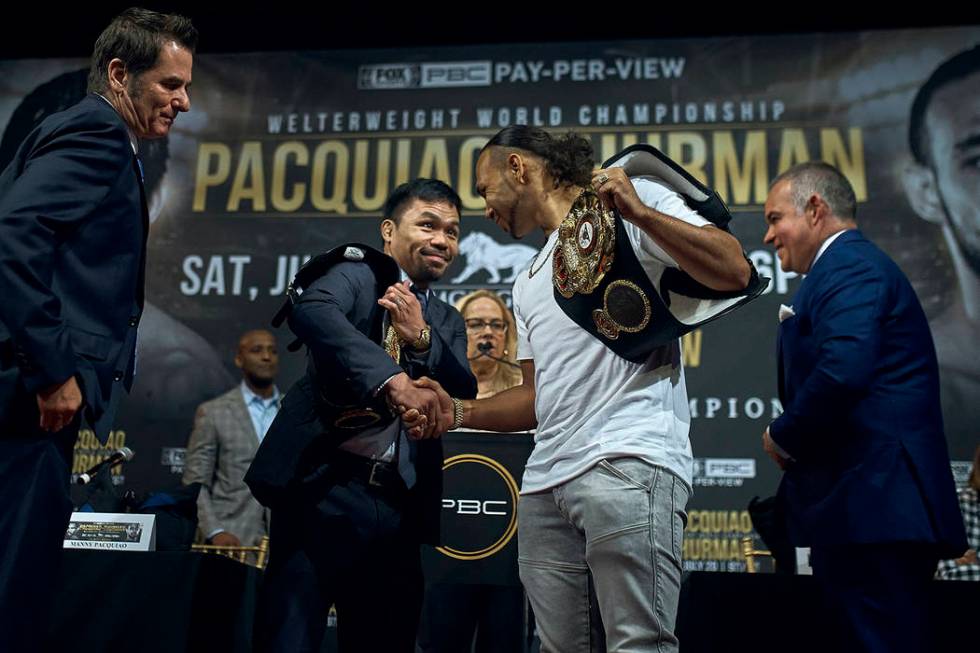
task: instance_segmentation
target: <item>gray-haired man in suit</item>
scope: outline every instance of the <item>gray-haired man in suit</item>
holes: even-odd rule
[[[278,366],[278,353],[274,336],[266,330],[251,330],[241,336],[235,361],[243,376],[243,382],[217,398],[201,404],[197,411],[186,455],[183,484],[201,483],[198,505],[199,529],[207,542],[221,546],[255,546],[268,532],[268,512],[253,497],[243,478],[265,433],[278,411],[280,394],[275,382]]]

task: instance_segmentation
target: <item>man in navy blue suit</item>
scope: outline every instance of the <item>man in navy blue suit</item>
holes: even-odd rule
[[[478,387],[468,365],[465,323],[457,311],[436,297],[429,285],[443,276],[458,252],[460,198],[450,187],[436,179],[418,179],[398,186],[385,203],[381,226],[384,254],[356,245],[336,249],[344,255],[296,297],[289,316],[290,329],[308,348],[308,373],[290,389],[245,478],[259,502],[272,508],[270,535],[271,556],[256,616],[255,650],[263,652],[318,653],[331,603],[336,605],[340,652],[376,651],[414,653],[423,590],[419,543],[436,543],[442,499],[442,453],[440,440],[432,438],[449,429],[441,421],[437,395],[414,386],[411,380],[427,376],[467,398],[475,397]],[[385,402],[409,409],[404,422],[386,409]],[[415,443],[407,438],[415,425],[425,438]],[[400,273],[412,282],[398,281]]]
[[[899,652],[927,650],[927,589],[938,559],[960,555],[967,547],[958,510],[941,416],[937,359],[926,318],[910,283],[894,262],[856,229],[856,198],[843,174],[827,164],[814,162],[796,165],[774,179],[765,206],[766,242],[775,246],[783,269],[806,275],[790,305],[779,311],[779,391],[784,411],[763,434],[763,448],[785,472],[779,490],[793,544],[812,547],[811,564],[837,622],[840,645],[828,644],[828,650]]]
[[[187,18],[133,8],[119,14],[97,39],[91,65],[88,96],[71,108],[47,118],[27,136],[0,178],[0,285],[4,294],[0,307],[0,552],[0,639],[9,650],[27,650],[30,627],[44,610],[57,572],[61,546],[71,508],[68,483],[72,451],[83,415],[103,443],[107,437],[123,387],[128,390],[134,377],[136,332],[143,307],[147,212],[141,165],[136,155],[139,140],[166,137],[178,113],[189,110],[188,92],[197,33]]]

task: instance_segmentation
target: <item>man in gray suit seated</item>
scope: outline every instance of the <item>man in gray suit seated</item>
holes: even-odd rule
[[[255,546],[268,532],[268,512],[253,497],[243,478],[261,441],[278,411],[281,396],[274,380],[278,370],[278,353],[274,336],[267,330],[253,330],[241,335],[234,363],[242,371],[242,383],[220,396],[202,404],[197,409],[194,426],[188,445],[182,482],[186,484],[197,482],[202,485],[198,500],[199,531],[207,543],[222,546]]]

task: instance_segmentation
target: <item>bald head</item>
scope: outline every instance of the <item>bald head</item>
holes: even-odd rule
[[[262,395],[271,393],[278,370],[278,354],[276,340],[272,333],[262,328],[245,332],[239,339],[238,349],[235,359],[235,365],[241,370],[245,383],[256,393]]]
[[[275,345],[275,337],[270,331],[263,329],[255,329],[253,330],[247,331],[241,335],[238,344],[238,352],[241,353],[244,349],[248,348],[251,343],[258,341],[271,342]]]

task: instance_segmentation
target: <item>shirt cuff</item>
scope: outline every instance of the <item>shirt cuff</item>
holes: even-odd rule
[[[402,372],[399,372],[390,376],[378,386],[376,390],[373,392],[373,396],[376,397],[379,395],[390,381]]]

